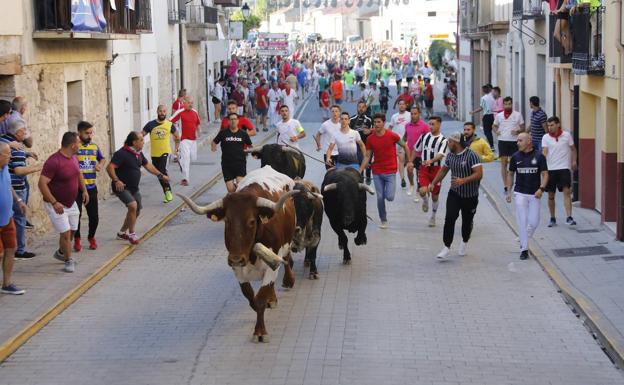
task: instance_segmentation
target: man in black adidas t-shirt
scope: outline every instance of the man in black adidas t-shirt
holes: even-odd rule
[[[244,131],[238,128],[238,114],[234,113],[230,113],[227,117],[229,120],[229,125],[228,129],[220,131],[214,139],[211,145],[211,151],[217,152],[217,145],[220,144],[222,154],[221,161],[221,165],[224,179],[228,192],[234,192],[236,189],[236,185],[246,174],[246,154],[244,151],[244,145],[253,146],[248,134]]]

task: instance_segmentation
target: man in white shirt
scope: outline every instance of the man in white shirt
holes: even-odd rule
[[[513,111],[513,99],[508,96],[503,99],[504,110],[497,114],[494,120],[493,129],[498,136],[498,145],[501,168],[501,175],[505,188],[505,195],[507,192],[507,187],[506,183],[509,160],[512,155],[518,151],[517,140],[520,133],[525,132],[525,126],[522,114],[517,111]]]
[[[335,166],[339,168],[351,167],[357,170],[360,169],[363,163],[358,163],[358,146],[363,153],[366,153],[366,148],[358,132],[350,128],[350,116],[346,111],[339,115],[340,121],[340,128],[332,137],[326,153],[326,159],[330,159],[326,166]],[[332,154],[337,151],[336,161],[332,161]]]
[[[317,151],[323,151],[325,164],[326,164],[326,170],[330,168],[329,164],[336,164],[336,158],[338,154],[338,149],[335,147],[328,158],[327,151],[334,135],[340,130],[341,125],[340,120],[341,109],[338,105],[331,106],[331,119],[327,120],[323,123],[314,137],[317,145]]]
[[[286,145],[292,147],[299,148],[298,140],[305,138],[306,134],[301,124],[298,120],[290,118],[290,113],[288,105],[283,105],[280,109],[280,113],[282,120],[276,125],[278,133],[277,140],[278,144]]]
[[[483,95],[480,100],[480,107],[468,113],[471,115],[481,112],[483,112],[482,122],[484,133],[489,143],[492,150],[494,150],[494,142],[492,132],[492,128],[494,120],[494,110],[495,100],[492,94],[492,89],[491,85],[487,84],[482,87]]]
[[[396,133],[401,139],[405,139],[405,134],[406,130],[405,127],[411,120],[411,113],[407,111],[407,106],[404,100],[399,100],[398,104],[399,112],[395,113],[390,120],[389,129]],[[398,167],[401,180],[401,187],[406,189],[405,172],[406,155],[401,146],[397,146],[397,155],[399,160]]]
[[[281,89],[281,94],[282,100],[284,105],[288,106],[290,111],[295,111],[295,100],[299,98],[298,97],[297,92],[291,86],[288,82],[285,82],[285,87],[282,91]]]
[[[551,217],[548,227],[552,227],[556,225],[555,209],[555,200],[556,190],[563,192],[564,198],[564,206],[567,216],[566,223],[571,226],[576,224],[572,216],[572,204],[571,193],[572,175],[571,171],[576,170],[577,166],[576,160],[577,156],[575,145],[571,134],[567,131],[563,131],[558,117],[552,116],[547,121],[548,129],[548,133],[542,137],[542,153],[546,158],[549,176],[546,190],[548,193],[548,205]]]

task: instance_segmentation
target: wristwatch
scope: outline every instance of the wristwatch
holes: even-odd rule
[[[545,188],[541,186],[539,188],[540,191],[545,192]]]

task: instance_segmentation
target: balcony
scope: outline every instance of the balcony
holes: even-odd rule
[[[81,9],[75,8],[83,5],[72,5],[72,0],[35,0],[35,30],[32,38],[41,39],[99,39],[103,40],[122,39],[137,39],[140,33],[151,33],[152,29],[151,10],[150,0],[136,0],[134,10],[125,7],[125,1],[116,1],[116,10],[112,10],[110,0],[102,0],[101,8],[94,11],[92,7]]]
[[[573,73],[577,75],[591,75],[604,76],[605,72],[605,57],[603,49],[603,37],[604,7],[600,7],[592,9],[586,7],[580,9],[571,16],[573,44],[572,65]]]
[[[217,8],[197,5],[188,5],[186,8],[186,16],[187,22],[185,26],[187,41],[192,42],[197,42],[213,40],[217,40],[218,36],[217,32],[218,12]]]
[[[556,39],[554,34],[555,28],[557,21],[557,15],[551,14],[549,17],[549,33],[548,37],[549,45],[549,62],[555,64],[568,64],[568,65],[572,63],[572,55],[568,54],[566,55],[562,46],[560,42]]]
[[[545,17],[542,6],[542,0],[513,0],[513,19],[530,20],[544,19]]]
[[[243,4],[241,4],[241,0],[214,0],[213,2],[214,6],[220,5],[223,7],[239,7]]]

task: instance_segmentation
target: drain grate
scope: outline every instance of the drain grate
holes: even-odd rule
[[[565,248],[563,249],[553,249],[554,254],[559,257],[571,257],[588,256],[606,254],[612,254],[606,247],[602,246],[590,246],[588,247]]]
[[[609,261],[624,260],[624,255],[617,255],[615,256],[610,256],[602,257],[604,261]]]
[[[577,229],[575,230],[579,233],[597,233],[601,231],[600,229],[594,228],[590,228],[586,229]]]

